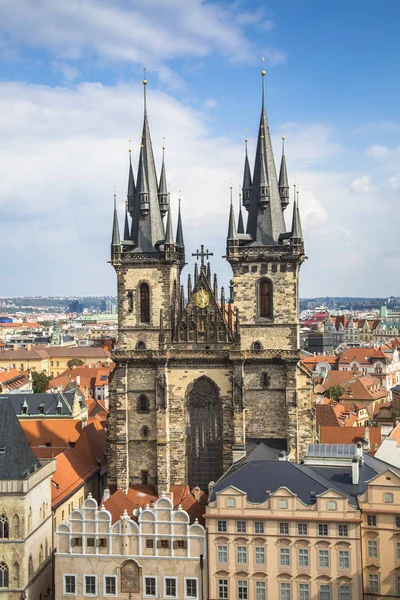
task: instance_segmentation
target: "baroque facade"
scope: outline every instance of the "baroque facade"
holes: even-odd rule
[[[305,257],[298,201],[295,191],[291,230],[286,230],[284,212],[289,203],[289,188],[284,151],[278,178],[276,170],[263,94],[254,169],[252,174],[246,147],[243,186],[243,205],[248,214],[246,233],[240,209],[237,224],[232,204],[230,209],[226,256],[233,272],[228,300],[222,287],[219,292],[217,276],[212,277],[208,251],[198,250],[193,279],[190,274],[186,286],[181,285],[181,272],[185,264],[185,250],[181,212],[179,207],[176,237],[173,232],[164,158],[159,179],[156,174],[146,106],[146,84],[144,80],[145,109],[143,129],[136,182],[130,157],[128,188],[123,239],[120,235],[117,211],[115,206],[110,260],[116,271],[118,290],[118,347],[112,357],[116,365],[110,384],[108,439],[108,484],[125,490],[132,484],[154,485],[160,493],[169,491],[170,485],[188,484],[206,489],[210,481],[216,481],[231,464],[243,456],[250,445],[261,441],[288,452],[291,459],[300,460],[313,436],[310,371],[299,362],[299,269]]]

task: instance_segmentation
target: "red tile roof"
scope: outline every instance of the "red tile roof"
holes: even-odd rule
[[[70,419],[21,419],[20,423],[26,437],[35,455],[40,459],[50,458],[62,452],[68,447],[70,443],[76,443],[82,430],[82,422]]]
[[[365,439],[365,430],[368,428],[362,427],[340,427],[322,426],[320,429],[320,443],[329,444],[354,444]],[[371,453],[373,454],[377,448],[381,445],[381,427],[369,427]]]
[[[100,469],[80,454],[73,448],[69,448],[56,457],[56,471],[53,475],[52,480],[51,492],[52,496],[52,508],[54,508],[75,492]]]

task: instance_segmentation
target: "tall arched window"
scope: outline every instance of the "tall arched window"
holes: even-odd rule
[[[263,318],[272,318],[272,287],[271,283],[267,280],[262,280],[259,285],[259,316]]]
[[[8,588],[9,586],[9,573],[7,565],[3,560],[1,563],[0,561],[0,588]]]
[[[142,283],[140,286],[140,321],[143,323],[150,323],[150,291],[148,283]]]
[[[148,413],[149,411],[149,402],[147,396],[143,394],[142,393],[139,397],[138,402],[138,412],[143,413]]]
[[[4,513],[0,515],[0,539],[8,539],[9,537],[9,524],[7,516]]]

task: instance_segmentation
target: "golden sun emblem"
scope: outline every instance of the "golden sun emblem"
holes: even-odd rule
[[[209,303],[209,293],[205,290],[201,288],[194,295],[194,301],[196,305],[200,308],[205,308]]]

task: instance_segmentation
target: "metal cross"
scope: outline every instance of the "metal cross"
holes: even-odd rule
[[[210,256],[213,256],[213,253],[208,250],[204,251],[204,245],[201,245],[201,249],[196,251],[196,253],[192,253],[192,256],[196,257],[198,260],[200,257],[201,261],[201,266],[204,266],[204,258],[206,258],[208,260]]]

